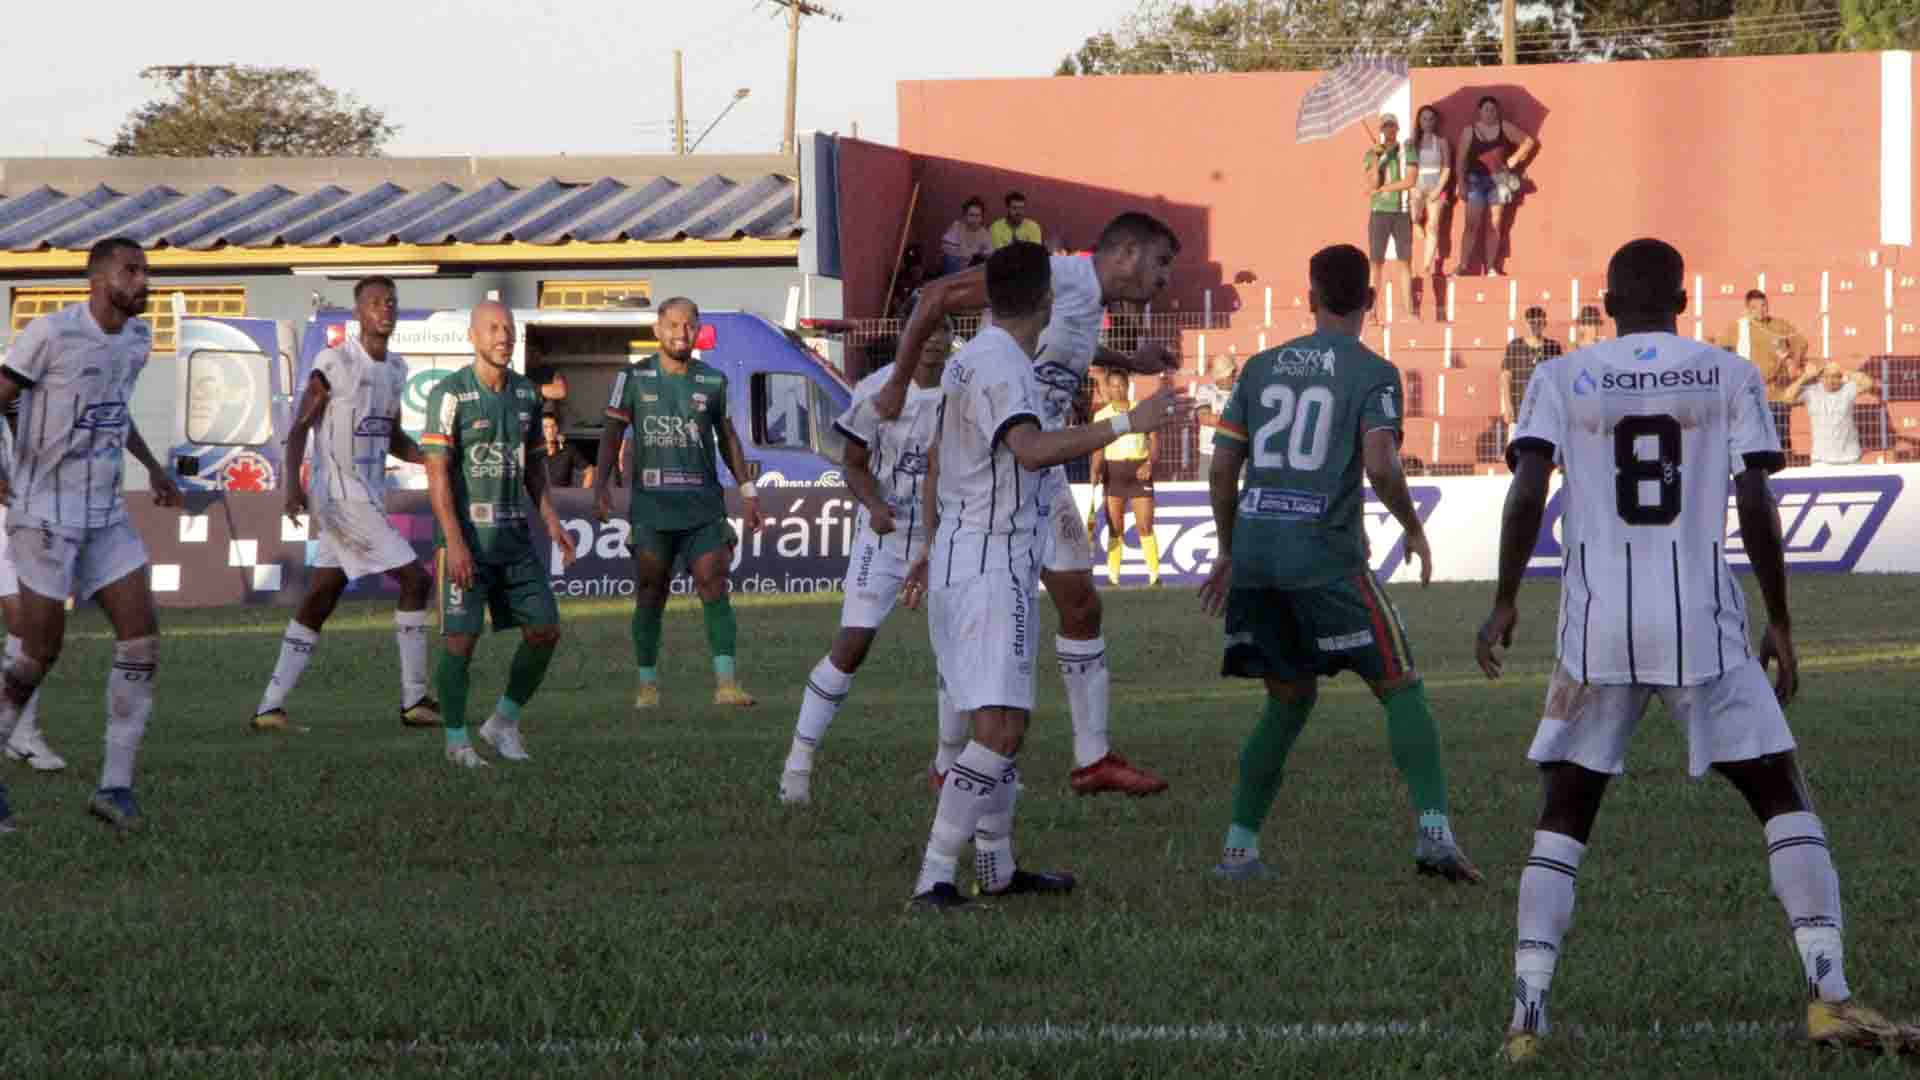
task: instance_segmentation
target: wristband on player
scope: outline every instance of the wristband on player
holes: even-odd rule
[[[753,483],[749,482],[739,485],[739,492],[743,498],[758,498],[757,486]]]
[[[1117,437],[1129,434],[1131,430],[1131,426],[1128,414],[1124,413],[1116,413],[1108,418],[1114,436]]]

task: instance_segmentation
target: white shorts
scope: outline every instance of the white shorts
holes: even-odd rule
[[[997,569],[959,584],[932,589],[929,598],[929,629],[940,675],[954,709],[964,712],[990,707],[1032,710],[1034,699],[1034,667],[1039,626],[1035,604],[1035,584],[1031,577]]]
[[[82,603],[99,590],[120,580],[148,565],[148,553],[139,535],[127,521],[107,527],[87,530],[59,531],[24,525],[8,525],[8,554],[19,584],[42,597],[63,602],[69,597]]]
[[[1090,572],[1093,565],[1089,537],[1085,521],[1068,485],[1063,482],[1055,482],[1056,488],[1042,532],[1042,566],[1048,572]]]
[[[3,526],[0,526],[0,596],[14,596],[19,591],[17,574],[12,561],[7,534]],[[4,510],[0,510],[2,516]]]
[[[318,540],[313,565],[317,568],[339,568],[350,580],[387,572],[419,559],[413,548],[389,522],[384,509],[367,502],[343,499],[326,505],[309,514]]]
[[[843,581],[844,596],[841,623],[842,628],[878,629],[895,607],[909,568],[904,558],[884,548],[877,538],[863,530],[863,536],[856,540]]]
[[[1744,761],[1793,750],[1796,745],[1774,691],[1758,662],[1750,659],[1715,680],[1689,687],[1660,687],[1644,685],[1586,685],[1557,665],[1538,730],[1527,756],[1534,762],[1570,762],[1595,772],[1617,775],[1624,771],[1628,743],[1651,698],[1658,695],[1670,716],[1686,729],[1690,774],[1698,778],[1716,763]]]

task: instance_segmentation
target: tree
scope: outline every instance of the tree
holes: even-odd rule
[[[162,82],[167,95],[139,107],[130,114],[110,144],[102,144],[111,157],[377,156],[397,130],[380,110],[364,105],[322,84],[312,69],[225,66],[148,68],[142,75]]]
[[[1326,69],[1357,53],[1382,52],[1404,56],[1417,66],[1497,64],[1500,57],[1499,3],[1486,0],[1308,0],[1145,0],[1115,30],[1094,34],[1060,64],[1056,74],[1073,75]],[[1550,0],[1523,4],[1515,45],[1520,63],[1792,53],[1914,48],[1920,41],[1920,0]]]

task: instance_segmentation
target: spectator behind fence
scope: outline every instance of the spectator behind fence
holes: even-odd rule
[[[1043,231],[1039,223],[1026,216],[1026,197],[1019,191],[1010,191],[1004,196],[1005,216],[991,224],[991,244],[993,249],[997,250],[1017,241],[1043,244]]]
[[[1213,451],[1213,436],[1219,420],[1224,413],[1237,377],[1237,365],[1231,356],[1216,354],[1211,363],[1211,378],[1196,382],[1191,392],[1195,406],[1198,429],[1199,475],[1203,481],[1208,475]]]
[[[1412,223],[1416,240],[1422,248],[1421,265],[1423,273],[1438,275],[1441,269],[1438,251],[1442,218],[1451,189],[1452,171],[1451,145],[1442,133],[1443,117],[1433,105],[1427,105],[1418,110],[1409,155],[1419,165],[1416,186],[1409,194]]]
[[[1798,402],[1807,406],[1812,436],[1810,460],[1814,464],[1857,464],[1863,454],[1854,405],[1858,395],[1873,390],[1873,379],[1864,372],[1847,373],[1837,361],[1830,361],[1820,368],[1803,362],[1797,375],[1782,394],[1788,403]]]
[[[577,446],[562,439],[558,418],[550,412],[542,417],[543,441],[540,456],[546,469],[549,487],[593,487],[594,464]]]
[[[1502,362],[1500,399],[1503,425],[1500,446],[1506,445],[1505,428],[1517,417],[1534,369],[1542,362],[1562,355],[1564,350],[1560,342],[1544,336],[1548,316],[1543,308],[1534,305],[1524,312],[1526,332],[1508,343]]]
[[[1769,401],[1783,450],[1790,450],[1790,417],[1795,398],[1787,393],[1795,373],[1806,364],[1808,341],[1788,320],[1771,316],[1769,300],[1762,290],[1754,289],[1745,294],[1746,314],[1732,324],[1714,343],[1754,363],[1766,384]]]
[[[1489,94],[1478,99],[1476,120],[1461,131],[1455,146],[1455,178],[1458,196],[1466,205],[1457,273],[1468,275],[1475,268],[1492,275],[1504,275],[1503,232],[1507,209],[1520,191],[1520,180],[1515,170],[1525,165],[1539,147],[1535,138],[1504,118],[1499,101]],[[1478,251],[1480,262],[1473,261]]]
[[[985,203],[977,196],[971,196],[963,203],[962,216],[951,225],[942,237],[942,274],[950,274],[984,262],[994,249],[991,229],[985,224]]]
[[[1363,172],[1369,199],[1368,238],[1373,284],[1377,296],[1384,297],[1381,287],[1389,239],[1394,247],[1393,264],[1400,302],[1414,319],[1419,317],[1412,309],[1410,264],[1412,244],[1411,217],[1408,208],[1408,194],[1418,181],[1417,169],[1411,168],[1407,159],[1411,144],[1400,143],[1397,117],[1385,112],[1380,118],[1380,127],[1363,159]],[[1381,306],[1377,304],[1369,312],[1370,321],[1379,323]]]
[[[1593,345],[1604,339],[1603,334],[1604,321],[1600,309],[1592,305],[1585,305],[1580,311],[1573,328],[1573,348],[1578,349]]]

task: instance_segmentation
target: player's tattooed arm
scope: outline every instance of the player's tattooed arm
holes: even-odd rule
[[[1089,455],[1129,431],[1147,434],[1184,420],[1192,414],[1193,401],[1185,392],[1164,388],[1122,416],[1055,431],[1043,431],[1036,420],[1028,420],[1017,424],[1004,433],[1003,438],[1022,468],[1034,471]]]
[[[1768,625],[1764,631],[1759,658],[1764,669],[1771,660],[1779,665],[1775,679],[1776,696],[1783,706],[1797,694],[1797,659],[1791,638],[1791,622],[1788,608],[1787,579],[1782,529],[1765,468],[1748,467],[1735,477],[1735,499],[1744,550],[1767,607]]]
[[[1412,500],[1400,459],[1400,432],[1390,428],[1374,428],[1363,435],[1363,465],[1369,481],[1378,497],[1403,529],[1405,556],[1419,560],[1422,586],[1431,580],[1431,553],[1422,523]]]
[[[127,450],[148,470],[150,487],[156,504],[165,507],[179,507],[184,500],[177,485],[165,466],[153,454],[130,417],[128,423]]]
[[[928,338],[953,314],[978,311],[987,307],[985,266],[977,266],[936,280],[924,287],[899,337],[892,370],[885,384],[872,400],[875,411],[882,419],[891,420],[899,416]]]
[[[879,483],[870,470],[871,460],[868,448],[850,439],[847,444],[845,460],[847,485],[861,504],[868,510],[870,527],[876,535],[883,536],[893,533],[895,526],[891,510],[880,490]]]
[[[310,376],[291,425],[286,446],[283,479],[285,490],[285,515],[298,525],[298,519],[307,512],[307,498],[301,479],[309,434],[322,418],[330,398],[330,387],[325,377],[317,372]]]
[[[744,524],[749,532],[758,532],[765,524],[758,496],[747,479],[749,462],[745,454],[743,445],[730,417],[722,420],[721,433],[721,449],[725,462],[742,489],[742,499],[744,506]]]
[[[1092,364],[1111,370],[1121,370],[1144,375],[1164,375],[1178,371],[1178,358],[1162,344],[1144,341],[1133,354],[1123,353],[1103,345],[1096,348]]]

